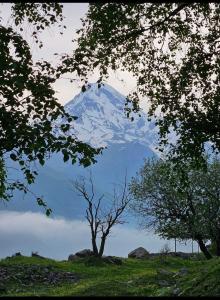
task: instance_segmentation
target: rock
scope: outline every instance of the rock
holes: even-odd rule
[[[163,269],[158,269],[157,271],[157,275],[159,275],[167,277],[168,275],[168,277],[174,275],[175,273],[174,272]]]
[[[49,266],[33,265],[20,265],[16,264],[16,266],[10,265],[0,267],[0,276],[1,280],[0,285],[0,293],[5,293],[4,288],[9,284],[13,282],[21,286],[22,291],[26,289],[26,287],[35,285],[36,284],[57,284],[65,282],[75,283],[79,281],[80,277],[76,274],[72,272],[66,272],[57,270],[53,267]],[[1,287],[1,282],[2,284],[2,290]]]
[[[172,292],[174,296],[178,296],[181,291],[180,288],[176,287],[177,288],[174,288]]]
[[[188,269],[184,267],[180,269],[178,273],[179,276],[183,276],[188,274]]]
[[[80,257],[74,254],[70,254],[68,258],[68,261],[75,261],[80,259]]]
[[[162,253],[149,253],[149,258],[159,257],[161,254]]]
[[[128,282],[127,280],[127,284],[133,284],[134,281],[133,280],[129,280]]]
[[[167,253],[162,253],[164,254],[158,253],[149,253],[149,258],[152,258],[150,259],[163,256],[164,257],[179,257],[184,259],[188,259],[193,257],[192,253],[176,252],[169,252]]]
[[[104,256],[106,257],[102,257],[103,261],[110,264],[122,265],[122,260],[119,258],[112,256]]]
[[[12,256],[12,257],[21,256],[22,256],[20,252],[18,252],[13,255]]]
[[[135,258],[140,259],[149,258],[149,252],[144,248],[142,247],[140,247],[132,251],[128,254],[128,258]]]
[[[37,252],[32,252],[32,256],[31,254],[32,257],[37,257],[43,259],[45,259],[45,257],[38,255]]]
[[[177,252],[170,252],[166,255],[174,257],[179,257],[185,259],[187,259],[191,257],[193,255],[191,253]]]
[[[170,284],[165,280],[159,280],[158,283],[161,287],[168,287]]]
[[[157,275],[158,283],[159,285],[165,287],[169,286],[173,286],[175,283],[174,275],[177,273],[168,270],[162,269],[158,269],[157,271]]]
[[[85,249],[81,251],[75,253],[76,256],[81,257],[86,257],[93,256],[94,255],[93,251],[92,251],[89,249]]]
[[[68,258],[68,261],[74,261],[79,259],[80,258],[90,257],[94,255],[93,251],[92,251],[89,249],[84,249],[84,250],[77,252],[74,254],[70,254]]]

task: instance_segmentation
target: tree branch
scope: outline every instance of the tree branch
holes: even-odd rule
[[[167,21],[173,16],[177,14],[179,12],[184,8],[190,5],[189,3],[182,3],[175,9],[166,17],[163,20],[156,23],[147,28],[142,28],[138,30],[135,30],[121,37],[123,40],[124,41],[132,37],[136,37],[141,34],[145,32],[146,31],[151,30],[155,27],[162,25]],[[120,38],[119,36],[117,39]]]

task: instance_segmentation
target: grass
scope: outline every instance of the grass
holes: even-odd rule
[[[47,284],[37,283],[31,286],[23,286],[16,280],[12,278],[5,283],[6,292],[0,289],[0,296],[167,296],[171,295],[174,288],[178,287],[180,296],[205,296],[209,295],[216,296],[220,296],[220,258],[215,258],[209,261],[202,259],[198,260],[169,257],[162,259],[158,258],[142,260],[134,259],[123,259],[123,265],[111,265],[98,261],[92,263],[85,259],[81,259],[73,262],[63,261],[57,261],[49,259],[43,259],[32,257],[26,257],[22,256],[8,259],[4,259],[0,261],[0,267],[11,267],[16,273],[16,267],[21,266],[35,265],[51,267],[58,271],[74,272],[79,275],[80,279],[77,283],[62,282],[58,284]],[[167,276],[159,279],[157,269],[163,269],[172,272],[177,272],[184,267],[189,271],[185,276],[178,276],[173,279],[173,275]],[[163,287],[158,283],[162,278],[169,283],[169,287]]]
[[[181,291],[181,296],[195,296],[193,295],[200,296],[220,296],[220,258],[215,258],[208,261],[204,261],[200,267],[198,269],[195,265],[191,273],[187,277],[183,277],[179,282],[182,292]]]

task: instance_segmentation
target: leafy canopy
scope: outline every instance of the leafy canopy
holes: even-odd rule
[[[62,5],[55,3],[14,3],[11,8],[12,16],[14,23],[14,27],[7,27],[0,24],[0,97],[0,178],[1,182],[0,193],[0,198],[7,200],[10,198],[6,190],[20,189],[27,193],[28,189],[23,182],[16,180],[11,182],[7,181],[7,168],[5,161],[9,158],[14,161],[18,162],[28,184],[33,183],[37,172],[33,168],[33,162],[38,162],[43,165],[48,154],[52,152],[62,152],[64,161],[71,160],[74,164],[77,160],[82,165],[87,166],[95,161],[94,156],[99,153],[100,149],[94,149],[88,145],[79,141],[76,137],[71,136],[67,134],[71,123],[76,117],[70,115],[66,113],[63,106],[59,104],[55,96],[55,92],[52,85],[57,79],[56,69],[47,61],[33,61],[31,51],[29,45],[19,32],[23,31],[24,21],[28,22],[33,30],[32,35],[41,48],[43,45],[38,36],[39,32],[55,23],[59,23],[63,20],[62,11]],[[58,117],[64,119],[65,121],[60,128],[55,128],[55,121]],[[37,198],[38,204],[47,207],[42,199]]]
[[[220,248],[220,220],[219,216],[220,206],[220,160],[216,157],[207,162],[207,170],[192,168],[190,160],[180,167],[178,167],[170,161],[154,160],[146,160],[144,165],[139,171],[136,177],[132,178],[130,185],[130,191],[133,198],[132,209],[140,218],[141,225],[145,228],[154,228],[156,232],[163,237],[168,238],[175,238],[182,240],[191,238],[207,240],[209,239],[218,243]]]
[[[137,80],[136,90],[128,96],[129,101],[133,100],[133,111],[139,111],[139,100],[145,96],[150,103],[149,116],[157,115],[157,120],[160,130],[160,150],[163,151],[165,145],[169,145],[171,157],[184,158],[191,156],[196,163],[200,161],[205,150],[204,146],[207,142],[211,142],[214,151],[219,152],[220,148],[220,118],[219,107],[220,103],[219,60],[220,39],[219,35],[220,7],[218,3],[188,3],[163,3],[159,4],[149,3],[104,3],[90,4],[87,15],[82,21],[82,27],[78,32],[77,42],[78,46],[71,56],[66,55],[59,69],[61,73],[66,71],[75,72],[86,82],[90,73],[96,68],[99,70],[100,81],[107,79],[110,68],[114,70],[120,69],[131,72]],[[167,141],[171,127],[176,131],[177,141],[175,145]],[[162,114],[157,114],[158,108]]]

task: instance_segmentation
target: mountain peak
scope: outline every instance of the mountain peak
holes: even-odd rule
[[[78,103],[85,104],[91,104],[91,103],[104,104],[101,100],[101,98],[108,98],[107,101],[108,102],[115,106],[123,111],[125,102],[125,97],[112,87],[110,85],[102,83],[88,83],[85,87],[85,91],[82,92],[77,95],[70,101],[65,105],[65,107],[67,111],[71,111],[73,106],[74,107],[80,104]]]
[[[107,146],[110,144],[120,144],[133,142],[141,144],[151,148],[153,151],[155,147],[153,144],[156,139],[157,131],[155,125],[151,122],[147,121],[147,115],[142,111],[139,113],[134,115],[134,120],[132,121],[126,117],[125,110],[126,97],[121,94],[108,84],[89,83],[85,87],[85,91],[80,93],[65,105],[66,111],[71,115],[77,116],[78,118],[73,124],[73,126],[69,132],[75,134],[78,138],[94,147]]]

